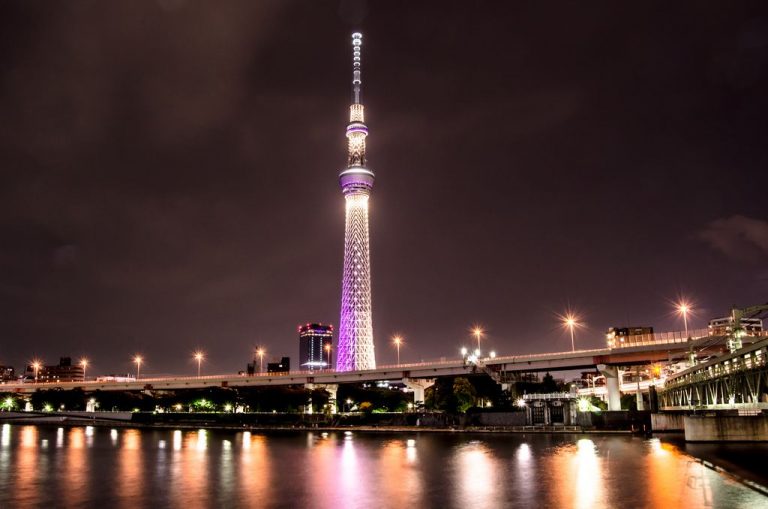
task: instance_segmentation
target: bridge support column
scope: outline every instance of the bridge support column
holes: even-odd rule
[[[424,405],[425,399],[425,389],[430,387],[435,384],[435,379],[421,379],[403,378],[402,383],[409,389],[413,391],[414,395],[414,406],[416,407]]]
[[[308,383],[303,386],[306,390],[323,389],[330,394],[328,404],[332,415],[337,413],[336,397],[337,395],[338,385],[336,384],[320,384]],[[305,414],[313,414],[312,401],[310,397],[306,406],[305,407]]]
[[[621,410],[620,379],[619,371],[617,367],[602,364],[597,366],[598,370],[605,376],[608,401],[608,411],[616,411]]]
[[[644,405],[643,396],[640,387],[640,380],[639,367],[636,367],[636,404],[638,412],[644,410]]]

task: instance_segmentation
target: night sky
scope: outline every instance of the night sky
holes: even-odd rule
[[[502,354],[569,350],[571,341],[554,316],[571,306],[587,325],[577,333],[577,347],[601,347],[607,326],[652,325],[658,331],[683,329],[671,303],[682,294],[695,304],[695,328],[737,306],[768,302],[768,6],[763,2],[554,2],[286,2],[110,1],[33,2],[0,0],[0,363],[20,367],[34,356],[55,364],[60,356],[89,356],[92,374],[129,372],[134,352],[146,356],[142,374],[195,373],[191,352],[198,347],[208,352],[204,373],[243,370],[255,345],[264,345],[269,355],[298,355],[297,324],[313,321],[338,324],[343,247],[344,203],[336,175],[346,162],[344,135],[351,89],[351,32],[363,31],[363,95],[369,128],[368,159],[378,178],[371,199],[371,253],[375,339],[378,364],[394,363],[393,333],[404,335],[403,362],[455,356],[476,322],[487,328],[486,344]]]

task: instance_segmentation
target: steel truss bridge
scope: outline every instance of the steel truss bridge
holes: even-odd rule
[[[665,410],[691,410],[700,409],[723,410],[727,409],[752,410],[768,409],[768,339],[764,339],[747,346],[733,353],[700,364],[667,378],[663,391],[659,392],[660,407]]]

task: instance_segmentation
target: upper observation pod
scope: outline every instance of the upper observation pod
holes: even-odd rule
[[[353,102],[350,108],[350,121],[346,130],[346,136],[348,140],[348,157],[347,168],[340,173],[340,183],[344,194],[369,194],[373,186],[374,180],[374,173],[366,167],[366,138],[368,134],[368,129],[365,123],[364,112],[364,107],[361,101],[361,60],[362,34],[357,32],[352,35],[353,61],[353,73],[352,80]]]

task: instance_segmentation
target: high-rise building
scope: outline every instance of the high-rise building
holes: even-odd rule
[[[299,361],[299,369],[306,370],[317,370],[330,368],[332,359],[333,326],[314,323],[299,327],[300,354]]]
[[[73,382],[84,381],[84,367],[80,364],[73,364],[70,357],[61,357],[58,365],[53,365],[39,366],[36,370],[33,365],[27,365],[24,378],[29,381],[46,382]]]
[[[352,34],[353,55],[353,99],[350,109],[350,121],[347,127],[348,153],[347,167],[339,175],[340,183],[346,202],[346,217],[340,322],[337,352],[336,371],[375,369],[375,359],[372,324],[371,285],[369,245],[368,202],[374,182],[374,174],[366,165],[366,139],[368,132],[364,117],[364,109],[361,99],[361,56],[362,34],[356,33]]]

